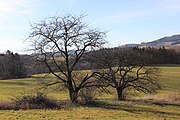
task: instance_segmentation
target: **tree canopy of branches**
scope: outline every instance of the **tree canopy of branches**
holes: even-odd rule
[[[99,70],[98,79],[105,83],[106,86],[110,86],[116,90],[117,91],[118,99],[120,100],[124,99],[123,96],[123,92],[128,89],[129,90],[131,89],[146,93],[153,93],[157,91],[160,87],[157,80],[158,73],[158,69],[156,67],[150,66],[149,57],[145,52],[141,52],[133,50],[133,48],[114,48],[112,49],[102,49],[98,51],[91,53],[90,52],[87,56],[87,60],[88,60],[94,64]]]
[[[51,73],[56,77],[59,79],[55,82],[49,83],[46,85],[62,84],[67,88],[69,92],[69,96],[72,103],[76,102],[77,100],[79,90],[85,87],[93,86],[94,84],[91,79],[94,75],[96,73],[92,72],[91,72],[81,76],[77,81],[76,77],[78,73],[78,72],[74,71],[75,67],[78,67],[77,64],[85,53],[94,49],[97,49],[103,45],[106,41],[104,40],[105,34],[105,33],[100,31],[96,29],[89,29],[85,23],[83,21],[84,15],[79,16],[77,17],[70,14],[68,14],[62,17],[51,17],[47,18],[40,22],[32,26],[32,31],[29,37],[27,38],[35,44],[33,46],[39,61],[40,61],[45,64],[49,71]]]
[[[21,59],[19,54],[15,53],[15,54],[12,52],[8,50],[7,50],[5,54],[1,54],[0,57],[0,78],[3,79],[9,79],[18,78],[22,78],[27,76],[26,69],[24,65],[24,63]]]

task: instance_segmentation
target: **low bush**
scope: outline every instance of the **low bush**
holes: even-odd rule
[[[14,104],[10,102],[0,102],[0,110],[12,110],[16,109]]]
[[[95,97],[97,93],[96,89],[97,91],[97,88],[95,87],[87,87],[89,88],[84,88],[80,91],[79,96],[81,100],[81,102],[84,102],[82,103],[87,104],[93,102],[95,99]]]
[[[56,101],[51,98],[50,98],[45,94],[41,92],[38,92],[34,94],[29,93],[31,94],[23,94],[20,96],[15,97],[12,99],[14,103],[16,109],[54,109],[59,108],[59,106],[57,102],[58,101]]]

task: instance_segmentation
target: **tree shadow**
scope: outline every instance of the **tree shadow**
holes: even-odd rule
[[[140,101],[119,101],[115,100],[114,99],[114,103],[112,103],[113,101],[109,102],[103,101],[94,101],[90,103],[86,104],[84,104],[84,106],[89,107],[99,108],[115,110],[121,110],[135,114],[140,114],[147,113],[158,114],[164,116],[171,116],[172,119],[174,116],[178,116],[180,119],[180,112],[176,113],[175,113],[168,111],[167,112],[159,110],[156,108],[150,108],[150,106],[154,106],[158,107],[156,106],[162,107],[171,106],[175,106],[179,107],[180,105],[180,104],[163,103],[154,102]],[[147,106],[149,107],[144,107]],[[164,109],[166,108],[161,108]]]
[[[134,100],[132,101],[137,102],[145,104],[157,105],[163,107],[169,106],[180,107],[180,103],[176,102],[172,102],[162,101],[148,100]]]
[[[13,81],[11,82],[1,82],[1,84],[6,85],[30,85],[30,83],[21,82],[17,81],[19,82]]]

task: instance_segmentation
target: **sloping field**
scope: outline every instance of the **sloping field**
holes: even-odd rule
[[[35,120],[33,119],[40,120],[62,120],[66,119],[70,120],[83,119],[81,120],[88,119],[95,120],[99,119],[106,120],[160,120],[180,120],[180,66],[160,66],[161,73],[161,77],[160,75],[159,79],[162,89],[155,95],[141,95],[141,97],[134,97],[129,100],[125,101],[120,101],[114,100],[114,97],[108,95],[108,97],[103,97],[107,95],[104,95],[95,105],[88,107],[90,106],[76,106],[63,108],[56,110],[0,110],[0,119],[7,120],[29,120],[27,119]],[[0,80],[0,101],[4,102],[11,100],[12,96],[16,95],[20,95],[24,91],[26,91],[30,89],[34,89],[39,79],[35,78],[25,78],[27,79],[5,80]],[[66,91],[56,92],[50,89],[49,95],[57,99],[67,99],[68,95]],[[49,79],[54,79],[53,77]]]

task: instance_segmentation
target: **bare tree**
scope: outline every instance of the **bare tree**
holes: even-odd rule
[[[135,51],[131,48],[115,48],[111,49],[103,49],[90,54],[89,54],[87,59],[92,62],[99,67],[99,74],[95,74],[99,77],[97,78],[102,81],[106,86],[110,86],[116,89],[119,101],[123,99],[123,92],[128,89],[132,89],[136,90],[140,92],[148,93],[152,93],[156,92],[159,88],[160,87],[157,81],[158,71],[159,70],[155,67],[147,65],[146,62],[148,56],[145,55],[145,53],[140,53]]]
[[[87,87],[92,86],[93,82],[90,79],[94,76],[94,72],[87,73],[83,76],[81,76],[81,79],[76,80],[75,76],[76,76],[77,72],[74,70],[77,64],[83,55],[88,51],[90,51],[94,49],[98,49],[100,47],[106,42],[104,39],[105,33],[100,31],[96,29],[88,29],[86,24],[83,21],[84,15],[77,17],[70,14],[69,14],[62,17],[53,17],[47,18],[44,20],[32,26],[32,32],[28,38],[28,39],[34,43],[33,46],[35,49],[37,57],[38,55],[38,60],[44,63],[52,74],[59,79],[55,82],[49,83],[47,85],[62,84],[68,88],[69,92],[69,96],[72,103],[77,101],[78,94],[79,90],[85,87]]]

